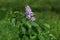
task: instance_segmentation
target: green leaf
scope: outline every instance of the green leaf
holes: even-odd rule
[[[31,24],[31,26],[36,26],[34,27],[40,26],[38,24],[34,22],[30,22]]]
[[[50,29],[50,25],[46,23],[43,25],[48,28],[49,29]]]

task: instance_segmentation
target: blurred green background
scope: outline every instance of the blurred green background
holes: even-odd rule
[[[12,10],[14,12],[15,11],[19,11],[24,13],[25,11],[25,7],[27,3],[30,7],[31,7],[33,12],[34,12],[36,18],[36,22],[40,25],[39,20],[41,20],[45,23],[49,24],[51,26],[50,30],[50,34],[51,33],[58,39],[56,40],[60,40],[60,0],[0,0],[0,22],[1,20],[0,25],[5,18],[10,10]],[[0,26],[0,29],[2,28],[1,24]],[[14,40],[15,40],[15,39],[11,39]],[[1,29],[3,30],[5,29]],[[3,33],[5,33],[4,31]],[[2,40],[1,38],[0,40]],[[11,28],[11,30],[12,30],[12,29]],[[17,28],[17,30],[18,30],[18,29]],[[14,30],[13,29],[13,31],[14,31]],[[14,35],[13,34],[13,36],[14,36]],[[3,40],[4,40],[4,39],[3,38]],[[17,40],[18,39],[16,39],[16,40]],[[0,30],[0,31],[1,31],[1,30]]]

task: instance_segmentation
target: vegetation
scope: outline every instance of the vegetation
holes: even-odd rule
[[[60,40],[60,0],[28,0],[30,1],[22,0],[0,0],[0,40]],[[26,19],[25,14],[25,8],[26,4],[30,5],[31,8],[34,13],[34,15],[36,19],[33,23],[31,20]]]

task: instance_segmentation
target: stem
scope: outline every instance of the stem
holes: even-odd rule
[[[27,6],[30,0],[26,0],[26,4]]]

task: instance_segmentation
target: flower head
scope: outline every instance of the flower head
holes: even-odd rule
[[[27,15],[26,18],[29,19],[32,17],[29,15]]]
[[[31,9],[28,5],[25,7],[26,15],[30,15],[34,13],[31,11]]]
[[[28,4],[25,8],[26,14],[26,18],[28,19],[32,19],[30,20],[35,21],[35,18],[33,17],[34,15],[32,11],[31,10],[30,6]]]
[[[30,12],[31,10],[31,9],[28,4],[25,8],[27,10],[24,10]]]
[[[35,21],[35,17],[31,17],[31,20],[34,21]]]

